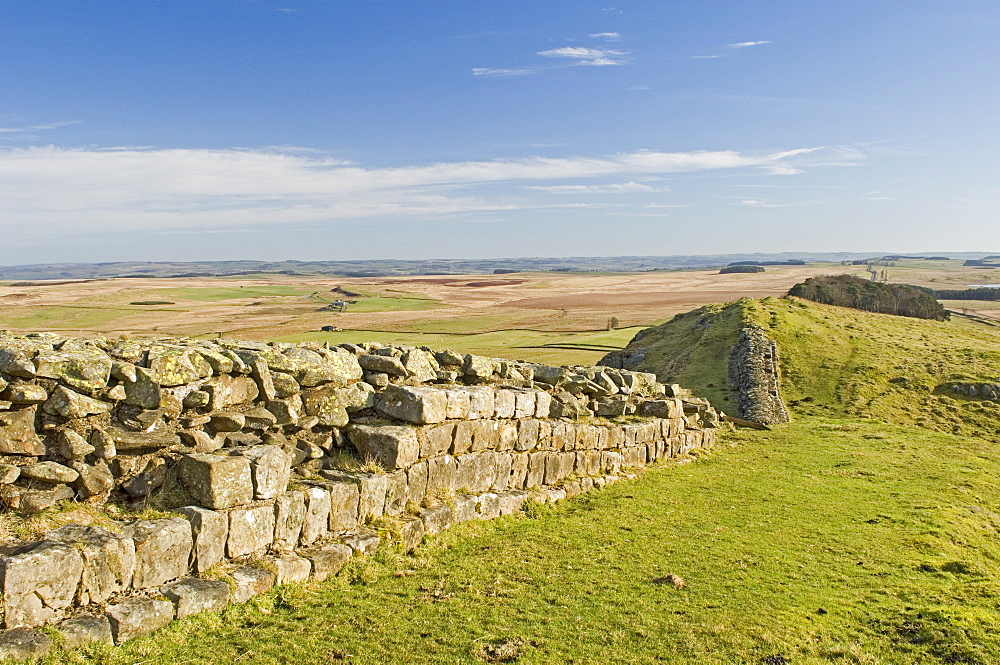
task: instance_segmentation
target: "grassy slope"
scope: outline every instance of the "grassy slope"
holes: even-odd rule
[[[482,645],[499,639],[524,640],[519,663],[866,663],[994,663],[1000,661],[1000,613],[996,600],[1000,591],[1000,484],[1000,452],[982,440],[877,423],[811,418],[771,433],[731,433],[725,446],[689,465],[650,471],[645,476],[540,512],[458,527],[431,542],[416,559],[386,552],[325,584],[288,589],[227,613],[177,622],[156,636],[114,651],[54,657],[49,662],[150,663],[482,663]],[[688,585],[683,590],[652,582],[668,574],[680,575]]]

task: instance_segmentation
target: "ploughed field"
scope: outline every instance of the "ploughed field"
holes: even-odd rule
[[[52,330],[67,334],[222,336],[256,340],[353,342],[377,341],[455,349],[487,355],[561,363],[593,363],[610,350],[621,348],[639,329],[704,304],[748,297],[779,296],[795,283],[811,275],[863,271],[863,266],[815,265],[769,267],[766,273],[719,275],[717,270],[630,273],[565,273],[561,272],[365,278],[301,277],[278,275],[152,279],[130,278],[53,283],[0,283],[0,329],[19,331]],[[337,300],[352,301],[343,313],[322,309]],[[607,331],[610,318],[617,318],[617,330]],[[322,326],[335,326],[340,331],[320,332]]]

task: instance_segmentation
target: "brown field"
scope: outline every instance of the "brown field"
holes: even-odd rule
[[[864,266],[813,265],[768,267],[765,273],[719,275],[717,270],[631,273],[519,273],[515,275],[463,275],[372,278],[298,277],[283,275],[213,278],[131,278],[20,285],[0,284],[0,328],[21,332],[51,330],[65,334],[213,336],[268,340],[390,341],[568,362],[591,362],[608,350],[622,347],[639,327],[651,325],[702,305],[748,297],[780,296],[793,284],[813,275],[850,273],[864,275]],[[961,268],[960,262],[942,262],[943,266],[889,267],[890,279],[940,287],[982,282],[993,277]],[[322,309],[337,298],[354,301],[341,313]],[[607,332],[610,317],[617,317],[619,330]],[[335,325],[341,332],[318,333],[321,326]]]

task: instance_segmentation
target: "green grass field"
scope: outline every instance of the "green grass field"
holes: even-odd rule
[[[326,583],[284,589],[224,614],[179,621],[153,637],[120,648],[54,657],[51,663],[476,663],[491,662],[488,645],[506,639],[520,655],[516,663],[844,664],[970,663],[976,665],[1000,662],[1000,538],[1000,451],[983,440],[867,421],[807,417],[771,433],[727,434],[725,444],[691,464],[649,471],[641,477],[535,513],[457,527],[426,545],[415,558],[385,551]],[[671,573],[686,581],[683,590],[653,582]]]
[[[82,329],[99,326],[126,316],[144,311],[138,307],[128,308],[100,307],[56,306],[28,308],[19,312],[20,316],[8,318],[3,318],[3,324],[16,329],[39,330],[63,330]]]
[[[292,286],[278,285],[259,285],[251,287],[184,287],[149,290],[148,292],[165,299],[182,299],[209,302],[216,302],[237,299],[284,296],[306,296],[313,292],[313,289]]]

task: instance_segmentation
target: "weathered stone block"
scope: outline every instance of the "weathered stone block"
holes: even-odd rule
[[[46,533],[46,540],[72,546],[79,551],[83,560],[82,578],[76,594],[76,601],[80,606],[92,603],[101,604],[113,595],[128,590],[131,586],[136,563],[135,543],[130,537],[93,526],[67,525]]]
[[[58,439],[58,449],[59,453],[64,459],[71,460],[80,460],[95,451],[95,447],[91,445],[81,434],[69,429],[65,429],[60,431]]]
[[[548,418],[550,415],[550,410],[552,401],[552,397],[549,393],[542,391],[537,391],[535,394],[535,407],[534,418]]]
[[[111,410],[112,404],[88,397],[60,385],[54,390],[49,398],[43,405],[43,410],[47,413],[61,416],[68,419],[82,418],[86,416],[106,413]]]
[[[48,399],[48,392],[44,387],[36,384],[28,383],[15,383],[8,386],[3,390],[2,395],[4,399],[16,405],[31,405],[43,403]]]
[[[499,419],[509,419],[513,418],[516,411],[516,393],[508,389],[499,389],[495,391],[495,417]]]
[[[406,502],[415,505],[420,505],[423,501],[427,491],[428,473],[428,462],[424,461],[419,461],[407,470],[407,495]]]
[[[379,413],[388,417],[416,424],[426,424],[442,422],[447,418],[447,401],[446,390],[438,388],[390,385],[386,389],[376,407]]]
[[[59,617],[73,603],[83,570],[83,557],[74,547],[43,541],[21,553],[0,558],[3,592],[2,600],[6,627],[15,628],[41,625]]]
[[[477,423],[473,421],[462,421],[455,424],[454,436],[450,452],[451,455],[458,456],[468,452],[472,449],[473,441]]]
[[[357,527],[358,521],[360,494],[360,489],[358,484],[348,481],[335,481],[322,484],[324,488],[328,491],[330,498],[329,529],[330,533],[339,533],[353,529]]]
[[[514,450],[518,439],[518,425],[512,422],[496,421],[497,423],[497,436],[496,449],[499,453]]]
[[[437,456],[448,452],[452,446],[456,424],[454,423],[441,423],[439,424],[420,427],[417,432],[420,449],[419,456],[422,458],[428,458]]]
[[[509,492],[499,495],[500,511],[501,515],[505,515],[514,514],[520,511],[522,507],[529,497],[529,493],[519,490]]]
[[[453,388],[445,391],[447,400],[446,407],[446,417],[450,419],[459,419],[464,420],[468,418],[470,407],[470,392],[461,388]]]
[[[208,508],[225,509],[251,502],[254,495],[254,488],[250,460],[241,456],[224,456],[202,453],[195,453],[182,456],[178,468],[178,478],[180,482],[197,501]]]
[[[520,419],[534,417],[536,405],[535,391],[517,391],[515,394],[515,404],[514,419]]]
[[[524,484],[524,489],[538,487],[543,483],[545,476],[546,459],[550,453],[544,452],[536,452],[528,455],[528,460],[527,471]]]
[[[278,496],[274,503],[275,519],[275,528],[274,539],[272,547],[275,551],[284,552],[293,550],[298,544],[305,516],[305,493],[301,491],[292,491]]]
[[[234,571],[230,576],[233,582],[230,600],[233,603],[242,603],[273,588],[275,581],[275,574],[257,566],[244,566]]]
[[[305,493],[306,509],[300,539],[301,545],[309,545],[327,534],[329,529],[329,520],[331,505],[330,492],[323,488],[314,486],[307,489]]]
[[[365,459],[372,459],[387,470],[404,469],[416,462],[419,456],[420,448],[416,431],[412,428],[400,426],[377,426],[355,425],[346,429],[347,436],[358,452]]]
[[[385,514],[392,516],[396,516],[400,514],[405,510],[407,498],[407,475],[405,471],[398,471],[386,476],[387,483],[386,487],[385,510]]]
[[[168,581],[185,576],[188,570],[188,565],[193,546],[193,538],[191,524],[182,517],[135,522],[124,529],[125,535],[131,537],[135,543],[136,563],[132,584],[134,589],[145,589],[157,587]]]
[[[291,459],[278,445],[260,445],[240,450],[240,454],[249,460],[253,485],[253,498],[259,500],[273,499],[285,491],[288,483],[291,471]]]
[[[375,552],[382,541],[375,531],[367,529],[358,529],[358,530],[339,536],[338,540],[349,547],[354,552],[358,554],[371,554]]]
[[[243,376],[232,376],[224,374],[211,379],[202,385],[202,389],[210,395],[210,402],[209,407],[213,410],[225,409],[231,406],[252,402],[259,397],[259,389],[257,383],[251,378]]]
[[[401,521],[400,528],[400,538],[404,551],[411,551],[421,544],[425,531],[424,522],[418,518],[405,518]]]
[[[97,616],[84,614],[72,617],[64,620],[55,626],[55,630],[61,635],[64,648],[71,649],[95,643],[110,644],[114,642],[109,621],[106,615]]]
[[[182,619],[203,612],[220,612],[228,605],[231,594],[230,586],[224,581],[218,580],[187,578],[166,585],[161,588],[161,593],[169,599],[174,605],[176,619]]]
[[[495,473],[493,482],[490,488],[485,488],[497,492],[502,492],[506,490],[510,481],[513,459],[513,455],[509,453],[501,453],[494,456],[495,464]]]
[[[478,496],[477,507],[477,511],[482,519],[494,519],[500,515],[500,499],[498,495],[491,493],[486,493]]]
[[[525,487],[529,463],[529,454],[525,453],[517,453],[512,455],[510,477],[507,487],[511,489],[521,489]]]
[[[459,494],[452,499],[452,505],[453,521],[456,523],[470,521],[479,517],[476,508],[479,498],[473,495]]]
[[[495,417],[495,396],[496,390],[490,386],[468,386],[463,389],[469,393],[470,397],[469,420],[483,419],[490,419]]]
[[[283,426],[294,424],[306,415],[304,409],[300,395],[294,395],[285,399],[267,401],[266,406],[267,410],[275,416],[275,421],[276,425]]]
[[[521,452],[534,449],[538,444],[539,439],[540,423],[537,419],[523,419],[518,422],[518,435],[515,444],[515,449]]]
[[[306,414],[318,418],[320,424],[333,427],[342,427],[348,424],[349,420],[347,406],[356,403],[356,391],[329,386],[324,386],[302,392],[302,400]]]
[[[22,467],[21,472],[22,477],[34,479],[52,483],[70,483],[76,480],[79,476],[78,472],[70,468],[52,461],[46,461]]]
[[[53,643],[52,638],[43,632],[26,628],[15,628],[13,629],[0,631],[0,658],[21,661],[34,660],[43,657],[52,649]]]
[[[202,573],[223,559],[225,552],[225,547],[228,536],[229,521],[227,514],[196,506],[188,506],[175,510],[187,518],[191,526],[193,541],[191,565],[195,572]]]
[[[107,607],[106,615],[110,622],[111,631],[116,644],[121,644],[129,640],[150,634],[168,624],[174,617],[174,604],[167,600],[158,600],[143,598],[132,598]]]
[[[37,407],[32,406],[18,411],[0,411],[0,453],[7,455],[45,455],[45,447],[35,430],[35,414]]]
[[[471,450],[476,452],[496,449],[499,437],[498,432],[499,423],[495,420],[489,419],[484,419],[473,423],[474,427],[474,432]]]
[[[427,535],[437,535],[449,527],[454,521],[451,507],[445,504],[435,506],[426,508],[422,510],[420,515]]]
[[[276,577],[275,582],[279,585],[295,583],[303,583],[309,580],[312,570],[312,564],[310,560],[295,554],[289,553],[273,558],[270,561],[274,567]]]
[[[227,557],[233,558],[264,552],[273,542],[275,531],[275,514],[273,505],[262,505],[232,508],[229,512],[229,530],[226,548]]]
[[[344,543],[338,542],[334,543],[328,543],[318,546],[304,549],[300,552],[303,557],[309,561],[311,565],[313,578],[317,581],[323,581],[335,574],[349,561],[353,554],[352,548]]]

